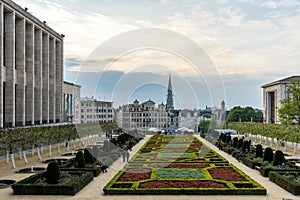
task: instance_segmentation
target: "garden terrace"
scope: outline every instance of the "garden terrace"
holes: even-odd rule
[[[202,142],[195,137],[191,136],[169,136],[155,135],[148,140],[138,152],[123,169],[115,175],[107,185],[103,189],[104,193],[113,195],[122,194],[170,194],[174,195],[179,194],[189,194],[193,195],[197,194],[206,195],[266,195],[266,189],[252,179],[234,166],[228,163],[228,161],[214,151],[202,144]]]

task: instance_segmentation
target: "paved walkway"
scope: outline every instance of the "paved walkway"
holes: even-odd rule
[[[245,196],[247,195],[239,196],[236,195],[232,196],[213,195],[215,196],[199,195],[195,196],[179,195],[174,196],[170,195],[151,195],[141,196],[137,195],[111,196],[103,195],[103,188],[118,171],[124,167],[125,163],[120,159],[115,162],[108,170],[108,173],[102,173],[97,177],[89,184],[78,193],[74,196],[22,196],[12,195],[12,188],[0,189],[0,200],[18,200],[22,199],[29,200],[39,200],[43,199],[47,200],[62,199],[73,199],[78,200],[93,199],[130,200],[139,200],[137,199],[150,200],[154,199],[173,200],[177,199],[180,200],[206,200],[210,199],[219,200],[231,200],[235,199],[239,200],[243,199],[256,200],[282,200],[283,198],[296,200],[300,200],[300,196],[295,196],[286,191],[272,182],[267,178],[262,177],[258,171],[249,168],[243,164],[239,162],[231,156],[224,152],[218,150],[215,146],[203,139],[198,136],[197,137],[203,141],[203,143],[211,148],[227,159],[228,161],[240,169],[262,185],[267,189],[267,196]],[[131,156],[135,154],[140,148],[148,139],[151,136],[146,136],[141,142],[134,146],[132,151]],[[21,178],[20,175],[14,173],[9,176],[11,179],[15,179],[19,180]],[[3,176],[0,177],[2,180]]]

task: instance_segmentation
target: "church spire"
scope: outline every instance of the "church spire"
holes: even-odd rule
[[[173,99],[172,86],[171,79],[171,75],[169,75],[169,80],[167,94],[167,101],[166,108],[168,112],[172,107],[173,109]]]

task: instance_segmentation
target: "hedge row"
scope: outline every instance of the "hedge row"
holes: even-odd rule
[[[90,182],[93,180],[93,173],[91,172],[77,171],[72,172],[70,171],[64,171],[67,172],[72,176],[80,176],[80,179],[75,179],[78,181],[72,181],[68,184],[60,183],[62,184],[57,184],[35,183],[39,180],[43,179],[45,176],[46,172],[38,173],[34,175],[20,181],[13,185],[12,184],[13,193],[16,195],[74,195],[84,187]]]

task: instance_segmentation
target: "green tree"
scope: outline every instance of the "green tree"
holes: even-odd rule
[[[210,120],[203,120],[199,122],[198,127],[198,131],[203,131],[207,133],[209,128],[210,122]]]
[[[296,78],[289,84],[288,85],[286,91],[286,98],[281,100],[282,107],[279,109],[278,110],[279,116],[282,124],[300,124],[300,80]]]
[[[230,122],[240,122],[238,121],[245,122],[262,122],[263,120],[263,113],[261,110],[255,109],[249,106],[244,108],[239,106],[235,106],[237,107],[232,108],[228,115],[227,119],[226,120],[226,124],[228,124]]]

